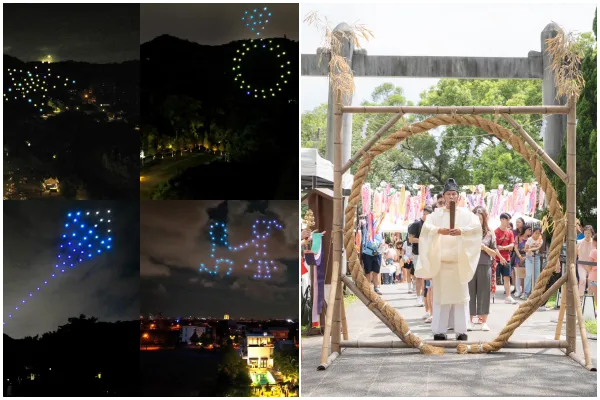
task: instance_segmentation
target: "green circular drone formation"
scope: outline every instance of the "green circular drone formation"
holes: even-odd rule
[[[275,97],[277,92],[281,92],[284,85],[288,83],[288,80],[291,74],[291,63],[286,56],[286,52],[281,50],[279,44],[273,45],[272,40],[264,39],[255,40],[251,39],[249,44],[242,42],[242,48],[236,50],[236,57],[233,58],[233,70],[236,74],[234,80],[240,85],[240,89],[249,97],[260,98],[264,99],[268,98]],[[280,61],[279,76],[273,79],[273,83],[268,87],[257,87],[253,85],[243,73],[244,59],[251,51],[257,51],[274,52]]]

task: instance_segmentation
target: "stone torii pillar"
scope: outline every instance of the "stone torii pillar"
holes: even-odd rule
[[[352,70],[352,62],[355,51],[354,43],[348,38],[352,32],[352,28],[346,23],[341,23],[334,29],[333,33],[341,43],[341,48],[340,55],[345,58]],[[333,163],[334,159],[333,132],[334,98],[334,94],[331,81],[329,82],[328,101],[327,132],[326,159]],[[349,160],[351,156],[352,128],[352,114],[348,113],[343,115],[342,124],[343,151],[342,160],[343,165]],[[353,95],[345,95],[342,102],[344,106],[351,106]],[[324,62],[330,58],[323,57]],[[325,50],[319,49],[320,53]]]
[[[562,105],[566,104],[566,98],[563,97],[560,101],[556,99],[557,89],[555,85],[554,76],[551,65],[551,59],[546,51],[547,47],[546,40],[555,37],[559,28],[557,24],[553,22],[545,27],[541,34],[542,63],[543,67],[542,90],[542,105]],[[558,163],[560,154],[567,125],[567,115],[559,114],[544,115],[546,128],[542,133],[543,145],[544,150],[552,159]]]

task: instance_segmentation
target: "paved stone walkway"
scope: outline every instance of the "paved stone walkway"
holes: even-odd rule
[[[322,343],[322,336],[302,338],[303,358],[301,364],[301,397],[345,396],[349,397],[462,396],[556,396],[561,397],[574,396],[597,397],[597,373],[588,371],[557,349],[504,349],[497,353],[473,355],[460,355],[448,348],[443,356],[425,356],[412,349],[345,349],[326,371],[317,371]],[[398,339],[359,299],[347,306],[347,317],[350,340],[375,340]],[[411,330],[426,340],[433,340],[430,325],[423,321],[424,307],[415,307],[416,295],[407,293],[407,284],[382,286],[383,298],[399,310],[409,323]],[[557,311],[537,312],[516,330],[511,339],[515,341],[553,339],[558,315]],[[468,332],[469,341],[492,340],[505,325],[518,305],[503,304],[504,297],[503,288],[499,287],[488,320],[489,332],[480,331],[482,325],[475,325],[475,331]],[[597,365],[597,348],[595,339],[590,344],[594,365]],[[578,338],[578,352],[582,354],[581,343]],[[448,339],[454,339],[454,333],[448,333]]]

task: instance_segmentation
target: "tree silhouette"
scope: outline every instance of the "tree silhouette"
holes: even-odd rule
[[[246,363],[232,346],[228,345],[223,349],[222,360],[218,367],[218,373],[216,381],[216,387],[214,396],[221,397],[249,397],[251,394],[251,381],[248,367]]]
[[[67,324],[59,326],[57,330],[16,341],[4,334],[4,354],[5,378],[13,382],[13,396],[67,396],[134,395],[139,393],[139,381],[137,375],[139,368],[139,353],[130,349],[137,349],[139,345],[139,321],[109,323],[99,322],[97,318],[81,316],[69,319]],[[32,381],[27,379],[33,372],[37,378]]]

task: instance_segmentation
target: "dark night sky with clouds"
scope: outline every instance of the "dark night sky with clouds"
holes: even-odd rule
[[[18,58],[24,61],[36,61],[50,54],[58,61],[70,60],[97,63],[108,63],[139,59],[140,15],[139,4],[3,4],[4,35],[3,39],[4,53]]]
[[[140,243],[141,309],[143,314],[162,312],[166,316],[221,316],[227,312],[234,318],[297,318],[299,301],[298,248],[298,201],[205,201],[151,201],[141,203],[141,238]],[[252,239],[252,226],[255,219],[277,219],[285,228],[270,236],[267,243],[268,258],[274,259],[278,267],[277,271],[273,271],[273,279],[257,280],[252,278],[254,270],[242,268],[244,261],[251,257],[250,250],[232,253],[224,249],[217,249],[217,258],[231,258],[234,263],[231,276],[215,277],[198,271],[200,263],[209,263],[211,244],[209,233],[210,221],[221,220],[226,223],[231,247]]]
[[[256,37],[244,24],[241,19],[245,11],[267,7],[273,15],[264,31],[264,37],[282,37],[286,34],[289,39],[299,41],[299,4],[142,4],[140,13],[141,27],[140,39],[141,43],[147,42],[163,34],[167,34],[206,45],[220,45],[236,40],[248,39]]]
[[[139,296],[139,214],[137,202],[130,203],[105,201],[67,202],[4,201],[4,235],[3,284],[5,333],[15,338],[39,334],[55,330],[61,325],[66,324],[69,317],[77,317],[81,314],[98,317],[101,321],[136,320],[139,316],[140,303]],[[69,269],[54,280],[50,279],[56,261],[67,213],[76,210],[93,212],[97,210],[104,211],[111,209],[111,228],[113,236],[113,249]],[[14,308],[19,302],[27,297],[29,292],[34,292],[34,297],[15,312]],[[6,319],[9,313],[13,314],[13,320]],[[39,285],[43,290],[37,294],[36,289]],[[49,284],[44,287],[43,280],[49,280]]]

